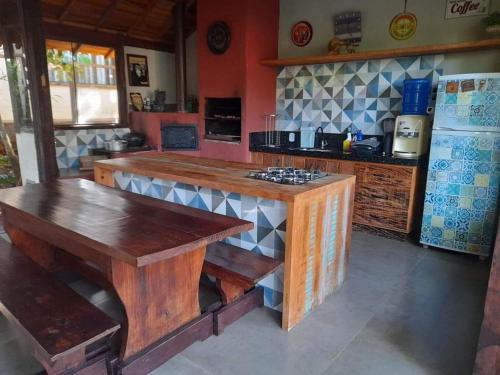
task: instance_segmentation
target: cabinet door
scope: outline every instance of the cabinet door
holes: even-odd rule
[[[341,162],[338,160],[328,160],[326,168],[326,172],[336,174],[341,173]]]
[[[408,233],[410,231],[409,224],[409,219],[412,189],[411,188],[414,183],[414,173],[416,173],[416,167],[410,167],[382,165],[377,165],[366,163],[354,163],[353,170],[356,177],[356,187],[353,219],[356,223]]]
[[[319,170],[323,172],[327,171],[328,160],[324,159],[316,158],[306,158],[305,161],[305,169],[312,169]]]
[[[292,165],[294,168],[305,169],[305,163],[306,159],[305,157],[297,156],[293,156],[292,163]]]
[[[284,159],[283,155],[275,154],[270,154],[267,153],[263,154],[263,161],[262,163],[264,167],[272,167],[283,166],[283,159]]]
[[[252,152],[251,155],[251,161],[253,164],[257,164],[262,165],[263,163],[263,153],[257,152]]]
[[[354,171],[355,164],[354,162],[348,161],[341,161],[339,162],[340,172],[342,174],[355,175],[355,169]]]

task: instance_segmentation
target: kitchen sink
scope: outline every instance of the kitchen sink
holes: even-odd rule
[[[331,149],[312,148],[290,148],[290,150],[310,151],[319,152],[335,152],[335,150]]]

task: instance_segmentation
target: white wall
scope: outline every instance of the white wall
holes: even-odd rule
[[[445,0],[408,0],[407,11],[412,12],[417,16],[418,26],[415,35],[407,41],[397,41],[390,36],[388,29],[391,19],[403,9],[404,0],[311,0],[307,1],[299,0],[280,0],[279,57],[283,58],[290,57],[326,54],[328,43],[334,35],[333,18],[334,14],[346,11],[362,11],[363,40],[357,51],[374,50],[466,41],[486,38],[481,20],[484,16],[476,16],[444,20]],[[500,71],[500,50],[449,55],[446,60],[445,73],[449,74],[463,72]],[[293,24],[302,20],[310,22],[313,27],[313,38],[309,45],[303,48],[294,46],[290,39],[290,31]],[[490,0],[490,11],[500,10],[500,0]]]
[[[166,91],[166,103],[176,103],[176,97],[175,64],[175,55],[176,54],[147,49],[125,46],[124,48],[126,61],[126,54],[146,55],[148,63],[150,87],[145,87],[129,86],[128,77],[128,71],[126,72],[127,86],[127,98],[130,103],[129,94],[131,92],[140,92],[144,100],[147,97],[154,98],[154,91],[157,89]]]
[[[194,95],[198,97],[198,62],[197,39],[197,33],[195,32],[186,39],[186,64],[187,86],[187,92],[189,96]]]

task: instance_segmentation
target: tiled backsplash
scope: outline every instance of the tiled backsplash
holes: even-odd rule
[[[283,67],[277,78],[277,128],[281,130],[296,131],[302,126],[322,126],[327,133],[344,133],[351,125],[354,130],[360,129],[366,134],[382,134],[381,121],[385,118],[397,116],[402,109],[402,98],[403,80],[410,78],[428,78],[436,87],[439,76],[443,73],[444,55],[431,55],[433,56],[410,57],[354,62]]]
[[[80,165],[79,157],[89,155],[89,148],[104,148],[104,141],[119,138],[130,131],[128,128],[117,128],[115,129],[96,129],[74,130],[55,130],[55,142],[57,162],[59,169],[64,169],[68,168],[75,169],[79,169]]]
[[[207,211],[238,218],[253,222],[255,226],[252,230],[228,237],[224,241],[231,244],[259,254],[263,254],[277,259],[284,260],[285,254],[286,227],[287,217],[287,206],[285,202],[267,199],[193,185],[117,171],[113,173],[116,188],[119,189]],[[283,294],[283,269],[281,266],[277,271],[263,279],[258,284],[264,288],[264,299],[265,305],[276,310],[282,310]]]

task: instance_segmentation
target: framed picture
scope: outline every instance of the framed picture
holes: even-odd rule
[[[133,107],[135,111],[143,111],[144,108],[144,104],[142,96],[140,93],[132,93],[131,91],[130,96]]]
[[[150,85],[149,80],[149,76],[147,58],[146,56],[127,54],[127,62],[129,82],[129,86],[138,86],[147,87]]]

